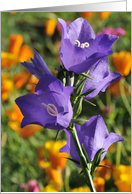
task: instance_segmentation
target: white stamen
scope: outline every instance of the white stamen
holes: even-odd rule
[[[76,40],[75,39],[74,44],[78,44],[78,47],[80,47],[80,41]]]
[[[51,104],[45,105],[47,104],[43,103],[41,104],[44,105],[46,108],[49,115],[53,116],[57,116],[58,114],[57,107],[56,109],[55,105]],[[52,107],[54,108],[51,108]]]
[[[75,40],[74,43],[74,44],[78,44],[78,47],[85,48],[85,47],[89,47],[89,43],[87,42],[80,44],[80,41],[79,40]]]

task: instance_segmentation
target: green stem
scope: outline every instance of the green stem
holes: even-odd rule
[[[73,140],[75,144],[76,149],[79,155],[80,160],[80,164],[83,170],[85,177],[87,181],[86,180],[88,187],[89,185],[89,187],[91,191],[92,192],[96,192],[93,182],[90,172],[90,171],[87,165],[86,159],[84,155],[79,141],[75,128],[73,126],[72,130],[70,127],[70,130],[68,129],[70,132],[72,136]]]
[[[131,106],[130,106],[126,96],[125,93],[123,85],[123,80],[120,80],[119,83],[120,90],[122,99],[126,108],[130,115],[131,115]]]
[[[111,95],[109,91],[107,89],[106,91],[106,98],[107,106],[110,106],[111,104]]]
[[[116,159],[116,166],[118,167],[120,165],[121,151],[121,142],[117,142],[117,146]]]

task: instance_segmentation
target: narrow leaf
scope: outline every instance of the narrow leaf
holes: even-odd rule
[[[80,162],[76,160],[70,158],[64,157],[64,158],[68,159],[73,162],[79,165],[80,165]]]
[[[81,73],[83,74],[79,74],[82,75],[84,77],[86,77],[93,80],[96,80],[94,79],[88,75],[84,73]]]

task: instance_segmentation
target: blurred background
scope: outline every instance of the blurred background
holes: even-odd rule
[[[66,192],[87,192],[91,191],[87,187],[82,176],[78,174],[82,171],[71,161],[66,159],[67,155],[63,153],[59,153],[59,150],[66,142],[67,137],[62,130],[57,137],[58,141],[55,142],[56,130],[45,129],[36,125],[30,125],[21,129],[21,121],[23,117],[14,101],[17,97],[34,92],[35,84],[39,81],[34,77],[19,63],[25,61],[30,61],[30,58],[33,57],[34,50],[37,50],[44,60],[54,76],[56,73],[55,67],[59,67],[60,63],[59,58],[59,49],[61,37],[61,27],[56,18],[62,18],[67,22],[67,26],[78,17],[83,17],[90,23],[96,34],[113,34],[119,36],[119,39],[113,44],[112,49],[114,53],[108,57],[110,70],[118,72],[123,75],[121,79],[110,85],[104,93],[100,92],[98,96],[90,101],[96,105],[95,107],[83,101],[83,109],[81,117],[87,119],[92,116],[100,114],[104,119],[109,132],[114,132],[124,137],[125,141],[114,144],[109,148],[105,158],[102,162],[102,165],[106,165],[110,168],[102,167],[97,167],[96,175],[94,182],[97,191],[114,192],[122,191],[125,192],[131,191],[131,101],[131,13],[121,12],[68,12],[57,12],[53,13],[43,12],[2,12],[1,15],[1,192],[17,192],[26,191],[35,192],[39,191],[48,192],[58,192],[62,191]]]

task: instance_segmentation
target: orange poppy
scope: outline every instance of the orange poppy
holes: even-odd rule
[[[112,63],[115,68],[116,68],[117,72],[121,73],[123,76],[126,76],[130,73],[131,69],[131,54],[130,52],[126,52],[122,51],[120,52],[116,52],[112,54]]]
[[[108,18],[111,13],[112,12],[99,12],[99,16],[101,20],[104,20]]]

